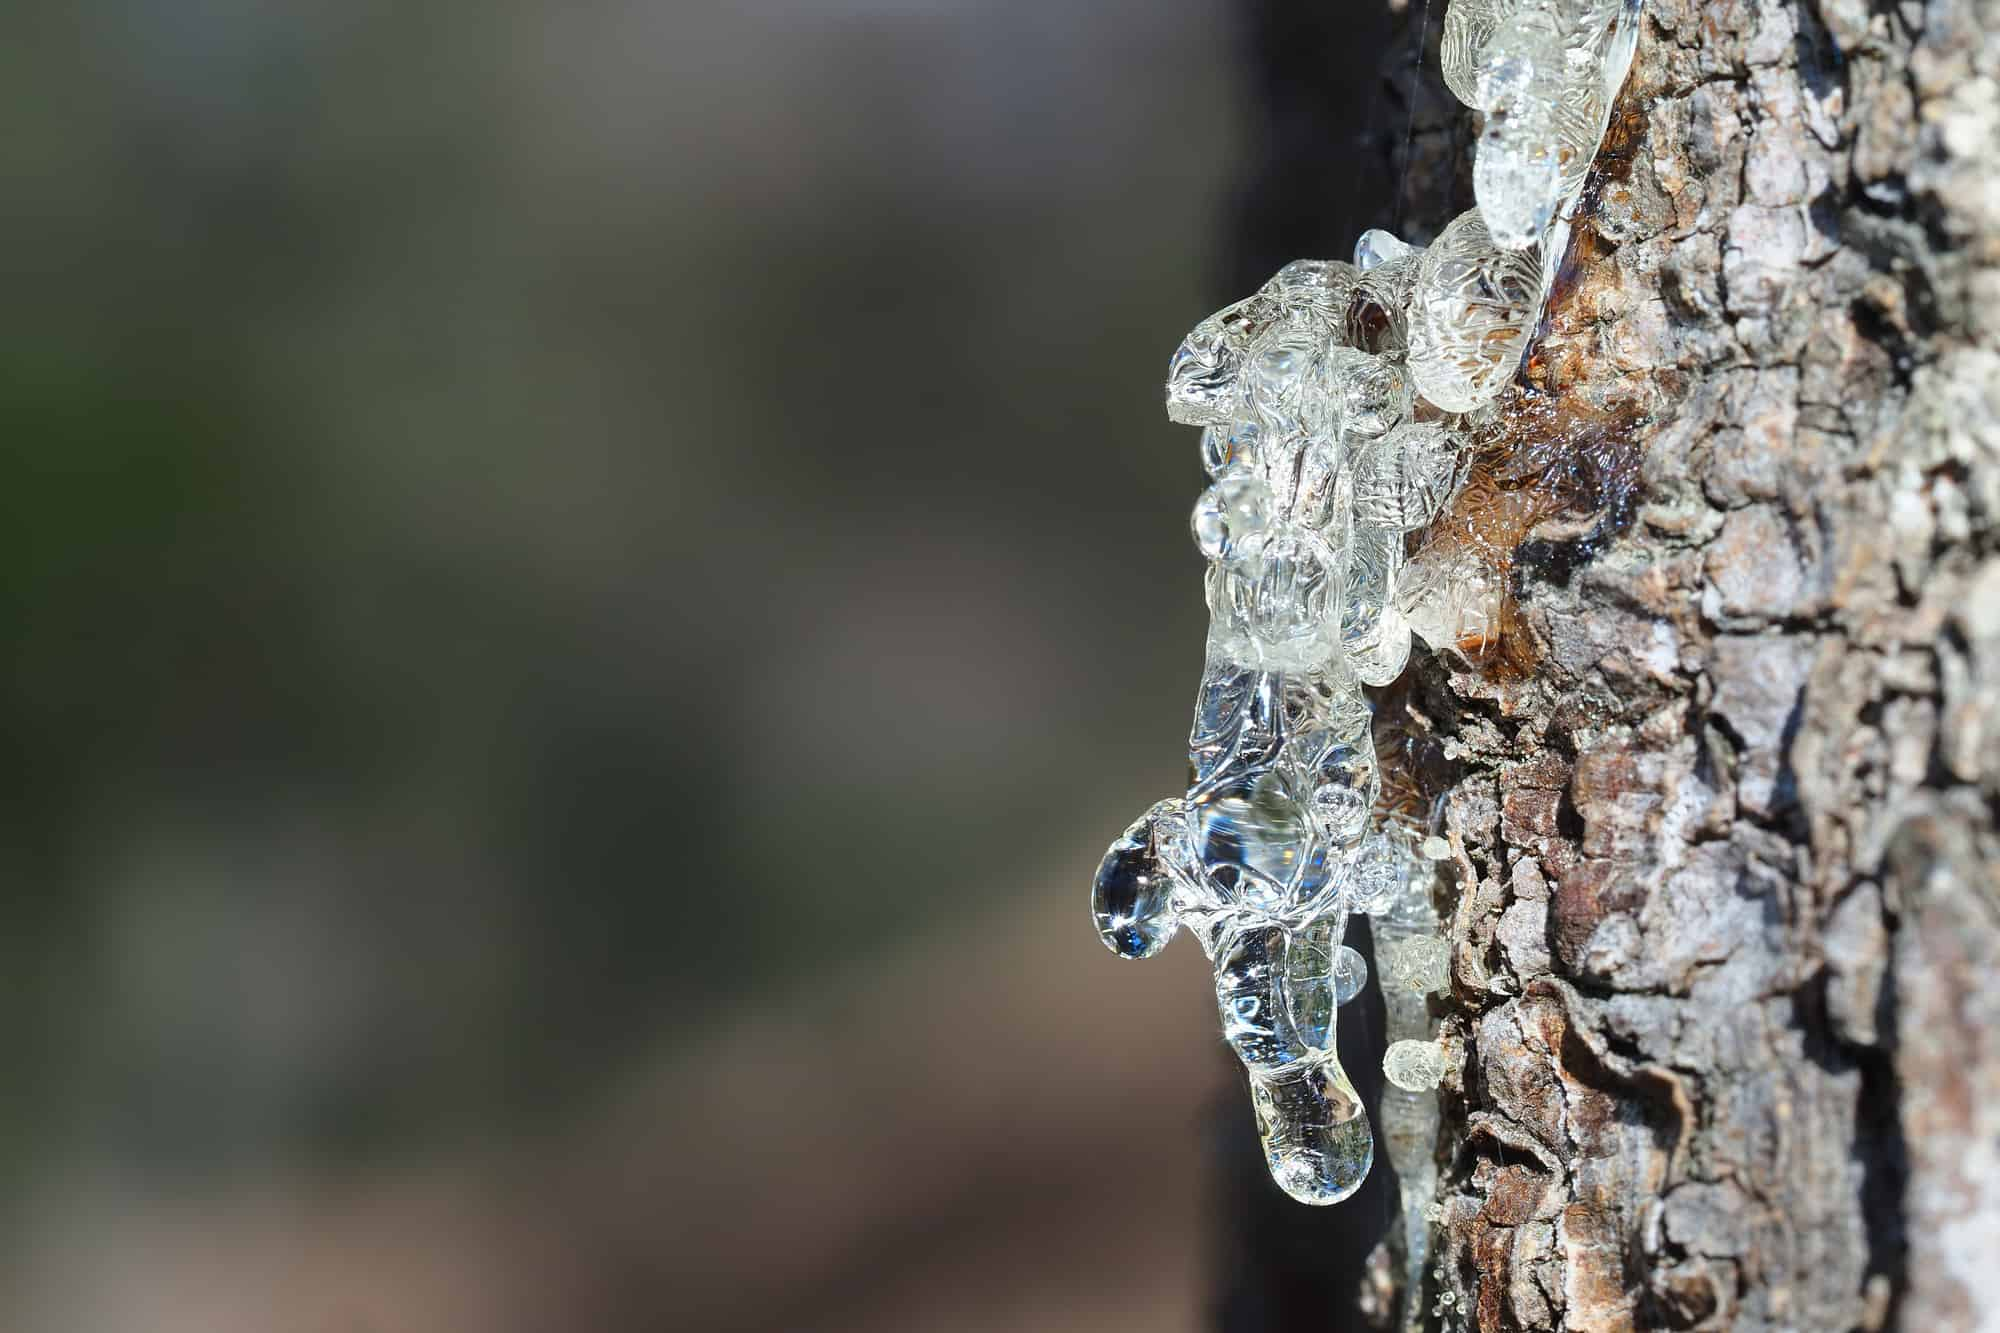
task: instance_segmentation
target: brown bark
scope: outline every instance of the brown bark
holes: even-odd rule
[[[1443,797],[1454,856],[1449,923],[1454,952],[1443,1036],[1457,1066],[1444,1087],[1442,1287],[1457,1299],[1450,1321],[1483,1330],[2000,1328],[1980,1280],[2000,1257],[2000,840],[2000,54],[2000,6],[1988,0],[1869,5],[1862,0],[1648,0],[1645,34],[1532,378],[1541,402],[1637,417],[1611,440],[1571,432],[1550,515],[1505,553],[1517,600],[1501,642],[1468,659],[1426,658],[1396,706],[1415,761]],[[1419,239],[1464,205],[1465,119],[1435,92],[1411,149]],[[1617,473],[1626,442],[1644,451],[1631,487]]]

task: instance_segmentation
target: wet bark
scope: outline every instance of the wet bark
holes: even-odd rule
[[[1382,702],[1407,737],[1412,779],[1440,798],[1453,855],[1443,899],[1454,956],[1442,1027],[1452,1066],[1443,1092],[1441,1278],[1418,1299],[1455,1298],[1442,1323],[1484,1330],[2000,1328],[1980,1280],[2000,1257],[2000,717],[2000,4],[1985,0],[1870,5],[1863,0],[1650,0],[1638,54],[1521,402],[1569,421],[1553,472],[1497,482],[1497,493],[1551,483],[1533,503],[1459,515],[1501,534],[1513,603],[1499,643],[1417,660],[1405,688]],[[1432,31],[1424,78],[1392,69],[1386,96],[1414,98],[1414,135],[1375,145],[1409,168],[1403,214],[1418,241],[1467,205],[1468,120],[1435,80],[1435,20],[1418,3],[1400,22]]]

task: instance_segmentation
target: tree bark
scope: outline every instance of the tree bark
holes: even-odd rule
[[[1484,1330],[2000,1328],[1981,1283],[2000,1251],[2000,842],[2000,5],[1991,0],[1646,0],[1642,41],[1517,406],[1547,428],[1514,433],[1453,517],[1512,593],[1498,639],[1418,661],[1377,719],[1404,742],[1410,781],[1441,801],[1452,855],[1440,901],[1454,951],[1442,1032],[1453,1066],[1443,1091],[1438,1272],[1415,1300],[1452,1299],[1442,1324]],[[1431,47],[1397,168],[1409,163],[1406,219],[1420,241],[1468,205],[1469,119],[1436,82],[1435,13],[1415,3]]]

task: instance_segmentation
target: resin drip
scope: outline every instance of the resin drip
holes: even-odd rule
[[[1334,1051],[1337,1007],[1362,984],[1361,960],[1341,943],[1351,912],[1378,915],[1404,993],[1413,975],[1433,979],[1439,942],[1421,943],[1431,871],[1402,822],[1374,820],[1381,782],[1365,686],[1388,686],[1408,662],[1413,630],[1436,650],[1460,643],[1501,606],[1447,544],[1422,545],[1435,559],[1405,567],[1406,547],[1459,502],[1480,443],[1507,429],[1497,404],[1516,381],[1569,235],[1568,218],[1632,51],[1637,0],[1456,0],[1445,31],[1448,80],[1471,87],[1488,113],[1478,208],[1458,216],[1423,249],[1376,230],[1362,235],[1352,261],[1295,260],[1252,295],[1200,322],[1171,359],[1166,391],[1169,418],[1202,428],[1201,455],[1211,480],[1191,515],[1212,622],[1189,748],[1191,786],[1147,811],[1107,852],[1093,884],[1093,916],[1104,943],[1123,958],[1151,957],[1186,925],[1213,964],[1220,1028],[1246,1070],[1270,1174],[1292,1198],[1323,1205],[1351,1196],[1372,1167],[1369,1121]],[[1390,1006],[1400,1039],[1384,1067],[1397,1088],[1383,1118],[1399,1168],[1419,1180],[1436,1124],[1436,1085],[1447,1071],[1420,997]]]

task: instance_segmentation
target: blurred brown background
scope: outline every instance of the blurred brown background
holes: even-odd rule
[[[1083,5],[946,0],[428,4],[17,0],[0,50],[4,627],[4,1009],[10,1075],[0,1117],[6,1209],[0,1328],[68,1333],[270,1330],[1149,1329],[1205,1327],[1218,1281],[1211,1127],[1246,1119],[1191,943],[1142,968],[1116,965],[1087,929],[1086,881],[1107,839],[1177,785],[1204,618],[1183,516],[1195,488],[1194,438],[1159,412],[1160,372],[1177,336],[1273,254],[1344,251],[1383,187],[1296,166],[1326,128],[1262,97],[1250,73],[1297,6],[1146,0]],[[1359,122],[1367,85],[1284,40],[1306,85],[1336,87]]]

